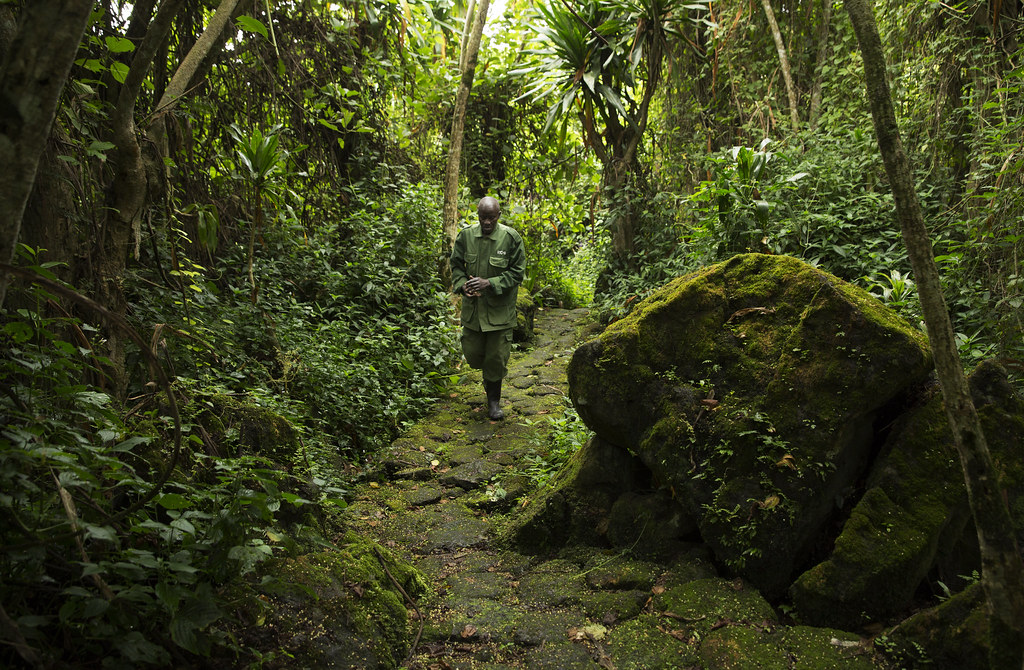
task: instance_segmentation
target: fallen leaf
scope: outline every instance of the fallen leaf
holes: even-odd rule
[[[370,482],[369,485],[372,488],[379,488],[379,484],[376,482]]]
[[[663,594],[666,590],[666,586],[658,584],[660,585],[655,585],[652,589],[652,593],[655,595],[659,595]]]
[[[471,624],[467,624],[461,632],[460,634],[462,638],[467,639],[473,637],[477,632],[477,628]]]

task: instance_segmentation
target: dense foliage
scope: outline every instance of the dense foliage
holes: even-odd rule
[[[100,0],[80,45],[22,227],[20,264],[57,285],[18,280],[3,303],[0,459],[0,583],[6,644],[0,665],[39,661],[71,666],[187,665],[204,656],[253,660],[231,632],[232,611],[260,604],[241,601],[232,584],[255,577],[260,561],[330,541],[333,515],[367,458],[460,377],[451,303],[439,278],[440,190],[458,70],[462,6],[439,2],[241,2],[171,109],[155,109],[221,3],[181,3],[138,92],[133,118],[144,174],[139,215],[111,215],[130,173],[116,127],[133,60],[164,2]],[[746,250],[798,256],[868,289],[916,322],[920,310],[863,95],[856,41],[840,4],[774,0],[798,93],[800,129],[793,129],[767,19],[748,1],[639,2],[584,2],[589,28],[561,3],[512,3],[489,21],[466,125],[461,216],[471,223],[476,197],[492,193],[502,200],[504,221],[524,234],[529,258],[525,287],[541,305],[592,306],[604,321],[618,318],[667,279]],[[1017,2],[993,18],[984,2],[930,3],[884,0],[875,3],[892,65],[893,88],[966,365],[996,355],[1019,380],[1024,373],[1024,152],[1022,16]],[[579,441],[577,421],[569,418],[568,438],[532,475],[541,482]],[[23,5],[2,2],[4,49]],[[171,378],[166,388],[152,370],[155,356]],[[133,340],[109,315],[126,319],[138,336]],[[95,308],[68,296],[76,290],[100,303]]]

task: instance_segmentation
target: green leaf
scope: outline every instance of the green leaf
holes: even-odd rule
[[[252,17],[245,15],[241,15],[236,19],[236,23],[243,31],[260,34],[264,39],[268,39],[268,32],[266,26],[258,20]]]
[[[310,504],[311,501],[308,500],[295,493],[283,492],[282,494],[282,498],[289,503],[298,506],[305,504]]]
[[[103,141],[92,141],[86,151],[89,156],[99,157],[102,160],[106,161],[106,156],[104,152],[114,149],[116,145],[112,143]]]
[[[82,614],[84,618],[92,618],[106,612],[109,607],[110,603],[106,600],[102,598],[93,598],[85,602]]]
[[[114,645],[129,662],[157,667],[167,667],[170,663],[170,656],[164,648],[149,641],[138,631],[133,631],[120,635],[112,640]]]
[[[123,84],[129,72],[129,67],[125,63],[115,62],[110,65],[110,71],[115,80]]]
[[[117,543],[117,536],[116,532],[112,527],[106,526],[86,525],[86,534],[89,538],[106,541],[113,543]]]
[[[141,444],[148,444],[152,439],[151,437],[143,436],[133,436],[113,446],[110,450],[117,452],[129,452],[135,447]]]
[[[19,321],[14,321],[4,325],[4,330],[15,344],[19,344],[23,343],[31,339],[34,330],[26,323]]]
[[[122,37],[109,36],[104,39],[108,50],[113,53],[124,53],[134,51],[135,47],[134,43],[130,40]]]
[[[185,590],[178,586],[164,581],[161,581],[156,584],[155,591],[156,595],[172,614],[176,612],[183,596],[187,594]]]
[[[175,510],[186,509],[191,506],[191,502],[182,495],[174,493],[168,493],[160,496],[157,500],[158,504],[159,504],[166,509],[173,509]]]
[[[196,530],[193,524],[185,518],[179,518],[171,521],[170,526],[190,535],[195,535]]]

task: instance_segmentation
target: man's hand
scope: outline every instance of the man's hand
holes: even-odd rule
[[[470,278],[463,286],[463,292],[466,296],[473,297],[477,297],[483,294],[485,290],[491,286],[489,279],[470,276]]]

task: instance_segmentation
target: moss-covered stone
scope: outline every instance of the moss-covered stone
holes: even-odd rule
[[[640,614],[650,596],[649,591],[633,590],[611,591],[585,592],[580,599],[580,604],[588,616],[595,620],[610,624],[634,618]]]
[[[879,667],[878,659],[871,641],[861,639],[858,635],[836,629],[801,626],[793,626],[788,628],[778,628],[775,632],[779,645],[793,661],[792,668],[802,670],[868,670]]]
[[[203,405],[203,409],[191,418],[203,428],[201,434],[206,449],[212,456],[231,457],[245,454],[261,456],[283,465],[290,465],[299,461],[301,453],[297,432],[288,419],[266,408],[251,404],[228,395],[213,395]]]
[[[632,589],[649,590],[655,582],[664,569],[661,565],[648,561],[637,560],[618,554],[607,556],[598,554],[592,557],[584,567],[584,572],[588,585],[593,589],[625,590]]]
[[[648,614],[622,623],[613,628],[608,638],[607,649],[614,661],[615,667],[621,670],[649,670],[655,668],[687,668],[696,666],[698,661],[696,641],[683,626],[676,626],[660,617]]]
[[[586,589],[586,585],[579,567],[567,561],[556,559],[542,564],[521,577],[516,592],[520,602],[528,606],[537,607],[555,608],[578,605],[582,600],[582,596]]]
[[[770,596],[780,596],[835,512],[835,503],[863,476],[870,459],[875,416],[918,386],[931,370],[930,355],[923,335],[865,292],[794,258],[747,254],[675,280],[650,296],[628,317],[609,326],[600,337],[578,348],[569,366],[570,395],[581,416],[600,438],[634,452],[653,474],[697,520],[701,535],[722,562],[752,580]]]
[[[788,628],[772,628],[726,625],[711,632],[702,639],[699,655],[704,667],[743,670],[750,669],[777,670],[871,670],[878,667],[876,655],[870,641],[861,640],[858,636],[834,629],[799,626]]]
[[[787,654],[778,646],[773,638],[763,630],[742,626],[725,625],[710,632],[701,640],[699,658],[703,667],[725,670],[789,670],[792,666]]]
[[[290,656],[289,667],[356,668],[396,668],[404,659],[409,647],[406,603],[386,572],[384,566],[407,593],[414,597],[424,593],[425,583],[421,574],[409,565],[397,560],[386,550],[349,531],[335,549],[267,563],[261,569],[267,579],[257,588],[266,603],[264,623],[252,622],[246,633],[246,643],[264,653],[283,651]]]
[[[979,560],[962,471],[937,387],[932,387],[918,406],[897,420],[867,481],[867,491],[857,503],[836,541],[830,557],[799,576],[789,591],[804,622],[852,628],[869,620],[883,620],[903,610],[912,600],[923,579],[935,568],[950,587],[957,588],[960,575],[981,567],[978,563],[964,563],[964,557]],[[1004,489],[1011,504],[1020,504],[1024,425],[1024,404],[1006,382],[1004,373],[992,364],[984,364],[968,378],[989,446],[1003,475]],[[948,555],[956,547],[957,562]]]
[[[714,578],[719,576],[713,562],[713,557],[706,545],[691,545],[686,549],[682,550],[669,565],[657,583],[664,588],[672,588],[684,585],[694,581]]]
[[[716,578],[710,578],[693,581],[666,589],[655,596],[654,605],[658,611],[671,613],[678,621],[685,622],[689,628],[702,635],[724,622],[766,625],[776,623],[776,616],[773,609],[758,591],[738,580],[732,581]]]

